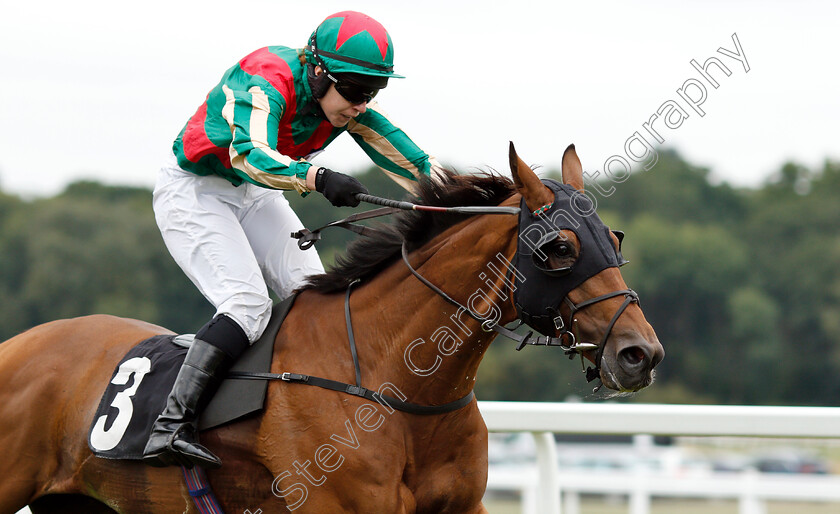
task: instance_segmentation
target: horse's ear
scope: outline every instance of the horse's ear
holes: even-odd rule
[[[582,193],[584,190],[583,172],[581,163],[576,153],[574,144],[570,144],[564,152],[562,159],[562,173],[563,183],[573,187]]]
[[[551,204],[554,200],[554,195],[552,191],[543,184],[531,168],[518,157],[512,142],[510,142],[509,153],[509,157],[512,177],[517,190],[524,198],[527,206],[532,212],[546,205]]]

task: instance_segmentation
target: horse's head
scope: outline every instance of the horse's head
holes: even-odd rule
[[[585,195],[581,164],[572,145],[567,148],[562,159],[563,183],[541,179],[517,156],[512,143],[510,149],[511,170],[517,191],[522,195],[517,251],[513,265],[521,282],[513,293],[518,316],[527,324],[545,335],[565,338],[572,352],[581,353],[596,365],[586,373],[589,380],[599,378],[608,388],[620,391],[637,391],[652,383],[653,369],[664,357],[664,350],[639,306],[637,295],[625,283],[618,268],[626,262],[621,254],[622,233],[611,231],[595,213],[592,201]]]

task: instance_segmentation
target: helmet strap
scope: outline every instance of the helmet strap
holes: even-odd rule
[[[315,99],[319,99],[324,96],[332,83],[325,68],[321,65],[322,72],[319,76],[315,72],[315,65],[309,62],[306,67],[307,69],[307,78],[312,94]]]

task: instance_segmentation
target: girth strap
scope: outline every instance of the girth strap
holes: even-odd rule
[[[280,380],[291,383],[305,384],[354,395],[389,406],[394,409],[412,414],[425,415],[443,414],[457,410],[472,402],[474,395],[472,391],[467,395],[459,399],[445,404],[429,406],[405,402],[389,396],[381,394],[366,388],[332,380],[303,374],[285,372],[280,374],[272,373],[244,372],[230,372],[228,378],[236,379],[271,380]]]

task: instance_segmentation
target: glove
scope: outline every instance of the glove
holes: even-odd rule
[[[325,196],[334,207],[343,207],[345,206],[354,207],[358,206],[360,202],[354,196],[359,193],[369,194],[368,189],[354,177],[321,167],[317,170],[315,181],[316,190]]]

